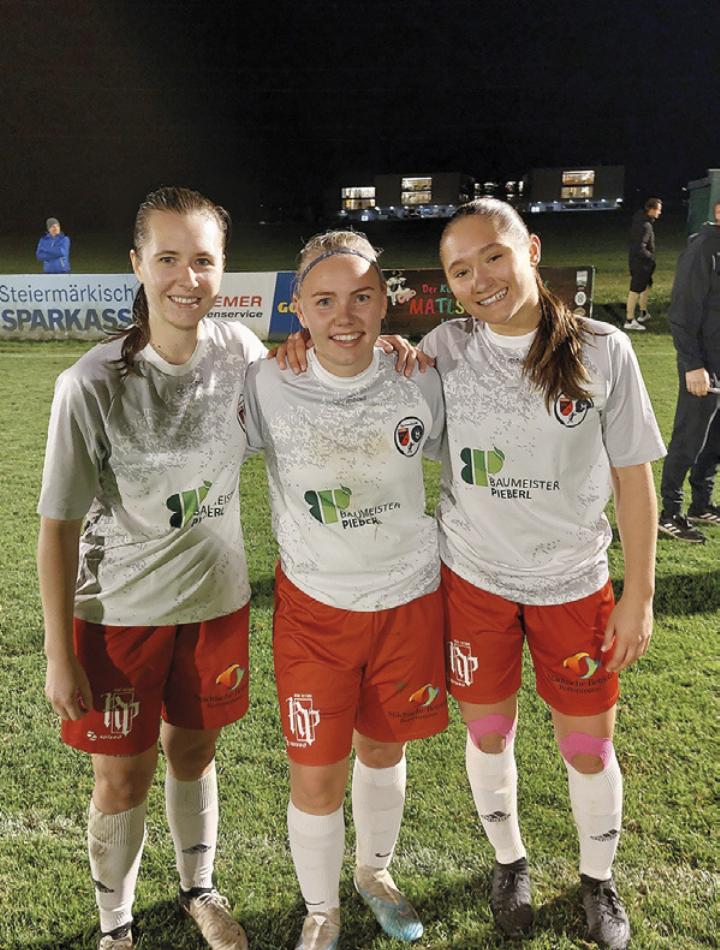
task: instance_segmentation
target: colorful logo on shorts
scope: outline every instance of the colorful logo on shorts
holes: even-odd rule
[[[581,424],[585,418],[588,412],[594,405],[592,399],[586,398],[572,399],[561,394],[555,401],[554,406],[554,414],[556,419],[564,426],[570,428],[575,427]]]
[[[338,512],[348,508],[352,494],[352,490],[341,485],[340,487],[332,490],[306,491],[304,498],[309,507],[310,513],[320,524],[330,524],[337,523],[339,519]]]
[[[197,488],[189,490],[170,496],[166,501],[166,506],[172,513],[170,520],[170,526],[174,528],[185,527],[198,512],[213,483],[205,480],[202,485]]]
[[[461,469],[461,476],[464,481],[469,484],[488,488],[488,475],[496,475],[502,470],[506,455],[496,447],[489,451],[466,447],[460,450],[460,459],[464,463]]]
[[[406,417],[399,422],[395,429],[394,438],[394,442],[396,447],[400,453],[407,457],[412,457],[417,454],[425,431],[424,423],[416,417]]]
[[[563,667],[568,669],[580,679],[590,679],[598,669],[601,668],[601,662],[592,658],[587,652],[580,652],[566,658],[563,662]]]
[[[409,696],[409,701],[422,707],[426,707],[430,706],[439,694],[440,689],[430,684],[426,684]]]
[[[243,679],[246,670],[238,664],[232,664],[217,677],[215,681],[216,685],[221,685],[230,691],[236,690],[240,685]]]

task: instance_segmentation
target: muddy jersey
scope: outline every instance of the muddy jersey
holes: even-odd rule
[[[327,372],[310,350],[308,372],[300,377],[278,369],[275,361],[264,361],[251,369],[247,380],[245,414],[249,445],[265,449],[274,530],[285,575],[304,593],[326,605],[356,611],[374,611],[398,606],[435,590],[440,582],[436,521],[425,514],[422,454],[437,453],[443,429],[443,406],[440,380],[434,371],[416,372],[409,380],[395,371],[393,358],[376,351],[371,366],[353,378],[340,378]]]
[[[39,513],[54,520],[86,519],[81,538],[75,614],[85,620],[113,625],[175,624],[206,620],[232,612],[246,604],[250,594],[239,512],[238,477],[247,442],[238,417],[247,367],[266,352],[262,343],[243,325],[206,318],[200,323],[198,343],[190,360],[181,366],[167,363],[149,345],[136,356],[137,374],[124,374],[118,364],[121,340],[96,346],[58,377],[51,413]]]
[[[613,536],[604,511],[611,494],[611,467],[631,466],[660,458],[665,451],[633,350],[626,335],[604,323],[588,320],[582,360],[591,377],[588,399],[556,398],[547,411],[543,397],[523,376],[522,364],[534,336],[502,337],[479,321],[460,319],[447,322],[425,336],[421,349],[435,357],[445,396],[447,436],[442,455],[441,498],[438,510],[441,559],[458,575],[482,589],[524,604],[559,604],[584,597],[600,589],[608,578],[606,550]]]

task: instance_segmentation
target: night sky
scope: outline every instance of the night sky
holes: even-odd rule
[[[598,2],[592,6],[453,0],[338,2],[157,2],[1,0],[3,228],[6,232],[33,230],[51,213],[78,229],[128,229],[141,196],[160,183],[189,184],[227,205],[237,218],[258,219],[280,205],[290,214],[316,213],[341,184],[371,184],[374,173],[456,170],[482,178],[514,178],[540,165],[625,164],[627,200],[654,193],[679,203],[682,185],[720,164],[720,3]]]

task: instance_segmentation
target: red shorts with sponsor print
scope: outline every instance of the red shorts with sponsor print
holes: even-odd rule
[[[397,607],[376,612],[347,611],[319,603],[292,584],[278,567],[276,574],[273,648],[277,688],[283,729],[290,758],[305,765],[328,765],[349,756],[354,729],[377,742],[399,742],[428,737],[445,729],[448,721],[443,635],[444,613],[440,590]]]
[[[607,622],[614,605],[613,589],[609,580],[599,591],[584,598],[558,605],[522,605],[476,587],[442,565],[442,586],[446,605],[449,691],[457,700],[478,704],[495,704],[516,693],[520,687],[523,643],[526,639],[534,662],[537,692],[552,708],[566,715],[589,716],[604,712],[615,704],[619,695],[618,674],[606,672],[602,664],[612,655],[600,651]]]
[[[248,707],[248,604],[234,613],[203,622],[168,626],[127,627],[101,625],[74,618],[75,651],[89,678],[93,694],[93,709],[78,721],[62,721],[62,738],[65,743],[88,752],[110,755],[136,755],[151,747],[158,739],[161,717],[170,724],[183,728],[203,730],[219,728],[243,717]]]

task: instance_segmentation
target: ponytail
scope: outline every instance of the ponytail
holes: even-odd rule
[[[590,376],[582,360],[583,335],[588,332],[564,303],[545,287],[537,270],[536,272],[541,316],[535,337],[524,362],[523,370],[526,377],[543,395],[548,412],[552,403],[561,395],[574,399],[589,399],[590,395],[587,386]]]

